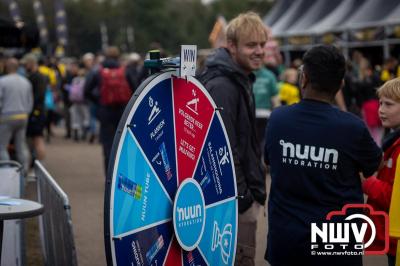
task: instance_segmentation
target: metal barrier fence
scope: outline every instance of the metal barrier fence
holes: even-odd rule
[[[51,266],[55,265],[60,266],[73,266],[77,265],[77,258],[73,235],[71,212],[68,197],[39,161],[35,161],[35,174],[37,178],[38,201],[44,205],[45,211],[43,215],[39,217],[39,223],[40,233],[44,255],[45,265]]]

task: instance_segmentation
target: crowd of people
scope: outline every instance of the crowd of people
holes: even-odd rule
[[[361,256],[313,256],[310,241],[311,223],[323,223],[328,212],[341,210],[346,204],[364,203],[363,191],[368,197],[368,203],[376,209],[389,213],[397,159],[400,153],[400,69],[396,59],[388,58],[381,67],[374,67],[361,52],[355,50],[348,61],[336,47],[324,45],[314,47],[307,51],[302,59],[297,59],[287,68],[283,67],[281,56],[274,41],[268,41],[270,34],[257,14],[249,12],[238,16],[227,25],[227,47],[216,49],[206,60],[197,77],[204,85],[217,105],[223,108],[221,113],[231,145],[235,166],[239,209],[236,265],[255,265],[257,218],[267,199],[266,183],[267,165],[271,176],[271,190],[268,202],[268,218],[269,228],[265,258],[273,265],[295,265],[301,262],[305,265],[362,265]],[[95,141],[98,135],[103,148],[105,172],[108,165],[113,138],[125,107],[131,96],[146,75],[140,55],[134,53],[122,58],[117,47],[109,47],[103,55],[84,54],[80,59],[59,60],[55,58],[43,59],[31,53],[20,59],[8,58],[3,60],[0,81],[0,160],[8,160],[11,142],[16,157],[28,171],[31,158],[43,159],[45,155],[45,138],[50,143],[53,125],[63,118],[66,137],[76,141]],[[388,265],[394,265],[397,240],[393,236],[388,253]],[[375,221],[377,228],[377,246],[382,245],[384,228],[380,221]],[[29,157],[26,142],[31,150]]]
[[[219,48],[205,60],[205,64],[198,78],[205,86],[218,106],[224,108],[221,113],[229,138],[234,158],[239,199],[238,235],[235,265],[255,265],[257,218],[266,200],[265,179],[266,170],[264,164],[268,166],[271,178],[271,187],[268,202],[268,225],[266,259],[271,265],[362,265],[362,254],[353,248],[363,242],[351,236],[346,243],[349,250],[338,244],[344,242],[312,239],[312,227],[325,223],[329,213],[342,211],[349,204],[364,204],[364,192],[368,197],[368,205],[389,215],[393,185],[396,174],[396,163],[400,153],[400,80],[396,60],[389,58],[381,69],[375,69],[361,53],[356,50],[347,64],[343,53],[333,46],[325,45],[316,46],[307,51],[301,60],[295,60],[287,70],[281,67],[281,59],[275,44],[267,42],[269,34],[258,15],[249,11],[234,18],[227,26],[227,44],[225,48]],[[395,230],[391,230],[390,247],[385,251],[385,222],[369,213],[376,230],[376,237],[367,250],[380,251],[387,254],[389,266],[394,266],[398,236]],[[331,220],[337,223],[346,223],[346,213]],[[391,210],[392,220],[400,216],[398,210]],[[351,209],[347,215],[359,213],[364,210]],[[388,130],[382,143],[383,127]]]
[[[335,97],[335,104],[342,110],[353,113],[364,120],[374,140],[381,146],[385,133],[378,115],[379,102],[377,94],[377,89],[387,81],[400,76],[400,69],[398,60],[393,57],[386,59],[382,65],[373,66],[363,53],[357,50],[353,50],[351,58],[346,61],[346,66],[345,81],[344,85]],[[253,88],[256,104],[257,113],[259,128],[259,135],[261,139],[264,133],[265,123],[272,109],[281,105],[290,105],[299,102],[302,95],[300,89],[298,71],[302,64],[302,59],[295,59],[287,69],[282,64],[282,59],[281,54],[277,48],[277,44],[274,41],[266,46],[266,54],[264,57],[264,66],[255,72],[257,78]]]
[[[105,167],[107,167],[108,158],[116,126],[128,100],[142,79],[146,77],[147,73],[142,67],[142,60],[140,54],[134,53],[121,56],[118,47],[109,47],[104,54],[95,55],[91,53],[86,53],[80,58],[66,58],[46,57],[33,53],[29,53],[19,58],[2,56],[0,60],[0,156],[0,160],[6,160],[15,159],[21,163],[26,173],[28,173],[35,159],[41,160],[45,159],[45,144],[51,142],[54,126],[63,126],[65,130],[65,138],[78,142],[85,141],[92,143],[99,141],[104,146]],[[104,84],[108,77],[104,70],[117,69],[123,71],[123,77],[118,76],[118,80],[126,81],[128,98],[121,102],[113,102],[109,104],[102,104],[100,97],[101,86],[98,81],[102,79]],[[113,85],[111,80],[107,86],[119,86],[118,82]]]

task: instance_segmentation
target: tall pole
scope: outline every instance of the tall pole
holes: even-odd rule
[[[384,42],[383,46],[384,56],[384,60],[388,59],[390,56],[390,49],[389,45],[387,31],[388,33],[388,26],[385,26],[384,29]]]
[[[108,46],[108,36],[107,27],[104,22],[101,22],[100,25],[101,40],[102,44],[102,50],[105,51],[105,50]]]
[[[67,22],[66,14],[64,4],[64,0],[55,0],[54,9],[55,7],[55,15],[56,13],[55,20],[56,25],[57,41],[57,47],[56,54],[63,55],[64,55],[64,50],[66,47],[68,43]]]
[[[132,26],[128,26],[126,29],[128,45],[129,46],[128,48],[132,51],[134,51],[135,47],[134,41],[135,43],[134,32],[134,28]]]
[[[41,2],[38,0],[34,0],[33,3],[33,7],[36,18],[37,28],[38,26],[40,37],[40,42],[41,46],[47,48],[48,40],[48,31],[42,6]]]
[[[18,27],[18,23],[22,23],[21,13],[20,12],[17,2],[14,0],[5,0],[5,1],[8,5],[9,10],[10,14],[10,15],[13,20],[17,25]]]

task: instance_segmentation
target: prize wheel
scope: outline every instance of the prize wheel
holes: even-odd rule
[[[217,107],[206,90],[196,79],[191,77],[181,78],[174,75],[175,71],[169,71],[151,76],[142,84],[129,103],[120,122],[114,141],[106,184],[105,207],[105,245],[108,265],[233,265],[236,251],[237,223],[237,194],[233,159],[227,134]]]

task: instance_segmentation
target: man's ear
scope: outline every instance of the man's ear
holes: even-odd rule
[[[227,48],[229,51],[231,55],[235,55],[237,50],[237,47],[235,42],[231,40],[227,40]]]
[[[301,74],[300,87],[301,98],[303,98],[306,94],[306,89],[305,89],[308,84],[309,80],[308,75],[306,75],[304,71]]]
[[[301,74],[301,78],[300,89],[303,89],[301,90],[306,89],[304,88],[308,85],[309,79],[308,75],[303,71]]]
[[[343,89],[345,85],[345,80],[343,79],[341,80],[340,89],[339,90]]]

